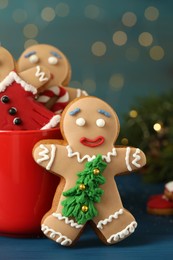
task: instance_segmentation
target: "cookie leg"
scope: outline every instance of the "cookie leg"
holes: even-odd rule
[[[80,225],[73,220],[63,216],[61,215],[63,214],[59,213],[56,212],[50,215],[49,215],[43,220],[41,228],[43,232],[47,237],[64,246],[70,246],[74,244],[80,235],[81,232],[84,227],[84,225]]]
[[[124,239],[130,235],[134,232],[136,227],[137,227],[137,224],[133,216],[126,210],[122,208],[117,211],[113,212],[110,216],[108,216],[103,219],[99,219],[97,218],[93,220],[94,228],[100,239],[105,243],[109,245],[112,244],[116,243]]]

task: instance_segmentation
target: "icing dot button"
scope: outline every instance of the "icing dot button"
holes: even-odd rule
[[[1,97],[1,102],[4,103],[8,103],[10,100],[8,96],[5,95]]]
[[[97,168],[96,167],[93,171],[94,175],[98,175],[100,172],[101,171]]]
[[[15,115],[17,113],[17,109],[15,107],[11,107],[8,111],[10,115]]]
[[[16,117],[15,119],[14,117],[13,124],[18,125],[19,125],[23,122],[22,121],[19,117]]]
[[[89,211],[88,210],[88,206],[84,205],[82,207],[82,211],[85,212]]]
[[[85,190],[86,188],[87,187],[83,184],[80,184],[79,187],[80,190]]]

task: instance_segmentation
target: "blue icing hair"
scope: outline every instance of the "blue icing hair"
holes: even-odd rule
[[[75,109],[69,112],[69,115],[73,116],[74,115],[78,113],[79,111],[80,113],[80,108],[75,108]]]
[[[102,109],[98,109],[98,113],[105,115],[105,116],[110,118],[111,116],[112,115],[108,112]]]

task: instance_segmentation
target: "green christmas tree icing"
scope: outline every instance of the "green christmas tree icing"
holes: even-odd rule
[[[84,224],[98,215],[97,209],[95,208],[94,203],[100,203],[101,197],[104,192],[99,186],[105,183],[106,181],[102,174],[106,167],[107,167],[107,163],[102,161],[102,156],[98,155],[95,159],[90,162],[87,162],[83,171],[82,171],[77,174],[78,178],[74,187],[62,193],[67,198],[62,201],[63,209],[62,214],[67,217],[73,217],[78,224]]]

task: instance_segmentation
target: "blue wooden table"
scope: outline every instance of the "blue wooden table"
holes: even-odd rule
[[[146,212],[146,202],[148,197],[152,194],[163,192],[163,184],[147,184],[143,183],[140,175],[133,175],[127,176],[118,177],[117,181],[124,206],[133,213],[138,223],[138,227],[135,232],[131,236],[119,243],[111,246],[106,246],[99,241],[92,229],[88,226],[75,247],[71,248],[61,247],[54,242],[46,238],[24,239],[4,237],[0,237],[0,260],[34,259],[82,259],[116,259],[120,260],[133,259],[172,259],[173,255],[173,216],[164,217],[148,215]]]

